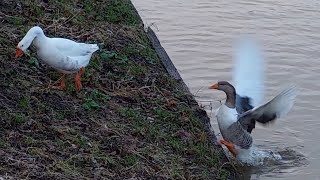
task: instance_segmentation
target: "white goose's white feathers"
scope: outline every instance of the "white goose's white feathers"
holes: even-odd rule
[[[79,69],[88,65],[90,60],[93,53],[99,49],[97,44],[92,44],[78,43],[74,41],[68,39],[60,38],[50,38],[45,36],[43,31],[40,27],[36,26],[29,30],[23,39],[19,42],[18,47],[24,52],[32,43],[35,47],[37,51],[37,54],[42,61],[52,67],[64,73],[73,73],[79,70]]]

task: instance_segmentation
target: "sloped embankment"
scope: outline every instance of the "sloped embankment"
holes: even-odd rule
[[[128,178],[173,179],[226,179],[229,175],[234,176],[225,164],[226,160],[222,151],[211,144],[201,117],[206,115],[199,108],[191,95],[184,91],[179,82],[168,74],[143,30],[143,25],[130,2],[126,0],[95,0],[91,1],[81,0],[71,2],[63,0],[52,1],[38,0],[8,0],[0,2],[0,123],[0,176],[17,179],[29,178],[34,179],[124,179]],[[35,25],[43,27],[46,34],[51,37],[55,36],[68,38],[83,42],[99,42],[100,49],[94,56],[83,77],[83,90],[79,93],[75,92],[73,76],[68,76],[66,91],[51,90],[47,88],[50,82],[58,79],[59,73],[38,61],[33,50],[18,61],[14,60],[15,47],[28,30]]]

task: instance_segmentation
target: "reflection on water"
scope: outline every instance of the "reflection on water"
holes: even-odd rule
[[[249,172],[252,179],[320,179],[320,146],[317,142],[320,135],[320,122],[318,118],[320,114],[320,80],[319,76],[320,66],[320,32],[320,13],[319,9],[320,1],[312,0],[299,1],[297,0],[285,1],[267,0],[241,1],[231,0],[227,1],[219,0],[214,1],[208,0],[197,1],[191,0],[172,0],[168,1],[158,0],[132,0],[143,19],[148,24],[155,23],[159,29],[156,33],[191,91],[197,94],[197,98],[200,103],[207,106],[209,114],[211,106],[215,110],[220,104],[217,100],[224,98],[224,93],[208,90],[204,88],[219,80],[231,80],[232,71],[232,43],[241,33],[250,34],[257,38],[264,49],[267,63],[267,76],[265,81],[266,89],[266,99],[268,100],[285,87],[286,83],[297,82],[300,87],[300,93],[293,108],[285,118],[280,119],[274,124],[269,127],[258,126],[253,132],[254,144],[258,147],[280,153],[283,159],[275,162],[266,167],[251,168]],[[216,121],[212,119],[216,133],[219,132]]]

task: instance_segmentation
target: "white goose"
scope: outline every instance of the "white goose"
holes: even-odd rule
[[[31,44],[36,48],[37,54],[42,61],[48,65],[61,72],[62,74],[61,78],[58,81],[60,80],[60,86],[51,86],[52,88],[57,89],[64,89],[65,85],[65,75],[73,73],[79,71],[75,77],[75,83],[77,92],[82,88],[81,81],[81,76],[83,75],[85,68],[89,63],[90,60],[93,53],[99,49],[97,44],[92,44],[78,43],[68,39],[60,38],[52,38],[46,37],[43,31],[40,27],[36,26],[30,29],[22,40],[18,44],[16,48],[16,54],[15,58],[21,57]]]
[[[278,118],[282,117],[288,113],[294,104],[294,100],[297,94],[297,90],[295,86],[288,87],[271,100],[266,103],[261,105],[263,94],[263,78],[264,76],[263,61],[258,50],[256,45],[250,41],[241,41],[239,50],[235,57],[234,80],[236,84],[236,89],[228,81],[221,81],[209,87],[209,89],[216,89],[224,91],[227,97],[225,102],[216,112],[216,116],[219,128],[224,139],[219,142],[225,145],[235,157],[243,150],[249,149],[252,145],[252,138],[250,134],[255,126],[256,121],[263,124],[271,122]]]

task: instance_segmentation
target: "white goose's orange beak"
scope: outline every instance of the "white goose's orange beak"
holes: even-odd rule
[[[16,51],[15,59],[17,59],[23,56],[24,52],[19,48],[17,46]]]
[[[219,85],[217,84],[213,84],[213,85],[208,88],[211,89],[218,89],[219,87]]]

